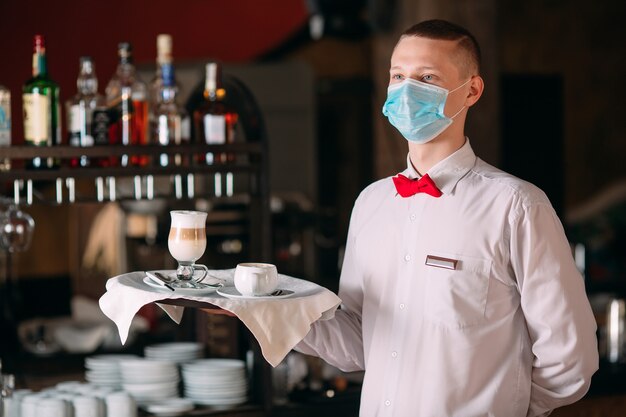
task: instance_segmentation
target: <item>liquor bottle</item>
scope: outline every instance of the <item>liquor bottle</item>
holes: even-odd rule
[[[11,98],[10,91],[4,86],[0,85],[0,147],[11,145]],[[0,158],[0,171],[8,171],[11,167],[11,160],[8,158]]]
[[[172,144],[180,144],[189,141],[189,128],[183,127],[189,124],[189,120],[185,111],[177,102],[176,97],[178,89],[176,88],[174,80],[174,71],[171,63],[164,63],[160,67],[159,73],[161,77],[160,88],[157,101],[153,109],[151,121],[151,137],[154,142],[164,146]],[[178,154],[173,155],[173,159],[169,154],[161,154],[155,164],[159,166],[182,165],[182,155]]]
[[[33,77],[27,81],[23,87],[23,115],[25,144],[32,146],[57,146],[61,144],[60,106],[59,101],[60,90],[58,84],[50,79],[48,75],[44,36],[35,34],[34,41],[33,68]],[[36,157],[27,163],[27,167],[32,169],[55,168],[59,167],[59,159],[51,157]]]
[[[126,145],[144,145],[148,143],[148,112],[147,87],[137,76],[132,57],[132,49],[130,43],[122,42],[118,46],[119,63],[116,71],[106,87],[107,106],[112,110],[113,118],[110,133],[112,143]],[[120,162],[122,166],[135,165],[145,166],[148,162],[148,158],[144,155],[122,155]]]
[[[92,131],[92,118],[95,110],[104,106],[104,97],[97,93],[98,83],[95,71],[95,66],[91,57],[85,56],[80,58],[79,74],[77,78],[77,94],[71,99],[66,102],[66,112],[68,120],[68,141],[70,146],[81,147],[89,147],[94,145],[95,141]],[[86,167],[90,165],[90,161],[88,157],[84,155],[78,158],[74,158],[70,160],[70,167]],[[108,137],[106,137],[106,144],[108,144]]]
[[[169,65],[173,64],[172,51],[172,37],[167,34],[159,34],[157,37],[157,47],[156,70],[155,77],[151,80],[149,88],[150,94],[150,103],[151,111],[160,99],[162,83],[162,66],[169,64]]]
[[[226,95],[226,90],[223,88],[221,78],[221,68],[219,64],[215,62],[209,62],[206,66],[206,75],[204,92],[203,94],[204,100],[193,112],[195,139],[195,143],[218,144],[226,144],[235,142],[235,131],[238,118],[238,114],[224,102]],[[221,152],[217,154],[207,153],[201,157],[202,162],[209,165],[226,163],[234,159],[234,155],[226,152]]]

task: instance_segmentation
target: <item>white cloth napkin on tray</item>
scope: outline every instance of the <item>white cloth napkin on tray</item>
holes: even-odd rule
[[[158,301],[168,299],[187,299],[215,305],[236,315],[247,327],[258,341],[264,358],[274,367],[278,365],[296,344],[306,336],[310,329],[312,323],[320,319],[332,318],[341,301],[333,292],[312,282],[279,274],[279,283],[278,288],[291,290],[295,293],[288,298],[274,299],[227,299],[216,292],[199,296],[176,293],[166,289],[160,289],[152,287],[143,282],[145,272],[132,272],[111,278],[106,283],[106,292],[99,300],[100,307],[104,314],[116,323],[122,343],[126,342],[132,319],[142,306],[155,302],[177,323],[182,319],[184,307],[158,303]],[[233,286],[234,269],[210,271],[210,275],[225,281],[225,286]]]

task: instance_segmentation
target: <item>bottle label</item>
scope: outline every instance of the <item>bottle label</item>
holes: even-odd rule
[[[111,118],[108,109],[98,109],[93,112],[93,116],[92,120],[91,129],[92,136],[96,145],[110,145],[109,129],[111,122]]]
[[[226,126],[225,117],[222,115],[214,115],[208,114],[204,116],[204,122],[205,140],[207,144],[226,144]]]
[[[70,121],[69,126],[69,131],[73,133],[81,133],[82,127],[86,122],[84,116],[85,113],[81,106],[77,104],[71,106],[70,111],[69,117]]]
[[[87,109],[86,103],[82,102],[81,103],[72,105],[70,108],[69,117],[69,142],[70,146],[80,146],[85,147],[94,145],[94,138],[91,136],[89,127],[91,126],[90,113]]]
[[[161,145],[169,145],[170,139],[168,117],[167,115],[159,115],[158,118],[157,133],[156,131],[157,137],[157,142]]]
[[[43,145],[48,143],[49,135],[48,122],[50,119],[50,97],[38,94],[23,94],[23,107],[24,113],[23,117],[24,123],[24,136],[26,141],[36,145]]]
[[[10,146],[11,142],[11,118],[10,99],[8,95],[4,95],[0,92],[0,146]]]

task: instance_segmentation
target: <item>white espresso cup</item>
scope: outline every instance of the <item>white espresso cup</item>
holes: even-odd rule
[[[278,282],[278,276],[276,266],[272,264],[262,263],[241,263],[236,266],[234,277],[234,283],[237,290],[244,296],[259,296],[271,294],[277,288]]]
[[[106,415],[109,417],[115,416],[116,417],[137,417],[137,405],[133,397],[129,393],[122,391],[118,391],[110,394],[105,398],[106,408]]]
[[[77,396],[72,399],[74,413],[74,417],[103,417],[103,406],[100,399],[93,396]]]
[[[70,412],[70,408],[66,402],[66,401],[60,398],[50,397],[46,397],[48,398],[43,398],[38,402],[36,410],[36,417],[69,417]]]

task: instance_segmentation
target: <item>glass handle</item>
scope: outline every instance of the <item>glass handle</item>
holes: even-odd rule
[[[202,282],[208,275],[209,270],[207,266],[200,264],[194,264],[193,266],[194,270],[200,269],[204,270],[204,273],[201,278],[197,279],[194,280],[197,282]]]

